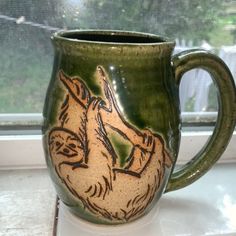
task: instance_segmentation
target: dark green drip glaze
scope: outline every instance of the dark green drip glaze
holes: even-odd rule
[[[120,167],[124,167],[126,161],[129,156],[130,152],[131,152],[132,146],[126,142],[117,135],[112,135],[110,140],[113,145],[114,148],[119,158],[119,163]]]

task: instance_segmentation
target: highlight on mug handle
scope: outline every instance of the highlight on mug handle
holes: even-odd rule
[[[185,51],[173,56],[172,61],[173,70],[177,85],[179,85],[183,74],[192,69],[200,68],[206,70],[211,76],[215,85],[216,85],[218,92],[218,101],[219,105],[217,122],[212,135],[208,140],[204,147],[188,162],[180,169],[172,173],[169,179],[165,192],[176,190],[184,187],[192,183],[198,179],[208,171],[213,166],[223,153],[228,144],[233,133],[236,121],[236,91],[234,81],[230,71],[223,61],[215,55],[207,51],[197,49],[195,50],[191,50]]]

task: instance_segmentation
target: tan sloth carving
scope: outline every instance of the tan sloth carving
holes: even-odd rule
[[[96,70],[96,78],[102,92],[102,96],[98,97],[92,94],[83,80],[78,77],[69,77],[62,71],[58,72],[58,77],[66,91],[66,95],[64,101],[61,106],[58,116],[58,124],[48,133],[48,141],[50,156],[56,172],[59,177],[74,197],[80,200],[84,208],[97,217],[114,222],[123,222],[132,220],[140,216],[152,201],[157,190],[160,186],[164,177],[165,169],[171,167],[172,161],[165,147],[162,137],[147,129],[143,130],[139,130],[125,120],[120,111],[112,88],[109,82],[107,74],[102,66],[98,66]],[[129,143],[131,147],[130,153],[127,157],[124,167],[120,165],[119,157],[109,137],[115,133],[121,139]]]

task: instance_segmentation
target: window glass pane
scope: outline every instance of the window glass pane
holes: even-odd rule
[[[53,50],[50,40],[50,34],[59,29],[70,29],[75,28],[88,29],[110,29],[140,31],[164,35],[176,40],[177,45],[175,53],[194,47],[200,47],[210,50],[220,56],[228,65],[235,78],[236,72],[236,46],[234,46],[236,39],[236,1],[224,0],[182,0],[176,1],[164,0],[65,0],[0,0],[0,106],[0,113],[27,113],[42,112],[44,98],[52,69],[53,57]],[[203,70],[197,70],[187,73],[181,85],[180,97],[182,111],[189,112],[213,112],[217,111],[216,91],[208,75]]]
[[[184,112],[217,112],[218,108],[217,94],[217,90],[213,83],[212,79],[209,74],[205,71],[201,69],[194,69],[184,74],[180,85],[180,91],[179,95],[181,104],[181,111]]]

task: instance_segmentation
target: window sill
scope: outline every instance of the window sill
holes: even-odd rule
[[[24,235],[37,235],[52,236],[54,228],[54,222],[56,198],[56,194],[48,173],[45,169],[37,170],[0,170],[0,235],[8,236],[13,235],[23,236]]]
[[[0,169],[23,169],[42,168],[46,168],[46,166],[42,144],[42,135],[5,135],[0,137],[0,148],[1,152],[0,165]],[[203,131],[199,132],[183,132],[182,134],[180,150],[179,155],[177,162],[180,165],[185,163],[197,153],[205,143],[211,134],[211,131]],[[228,146],[226,150],[218,162],[223,163],[236,162],[236,131],[235,131]]]

